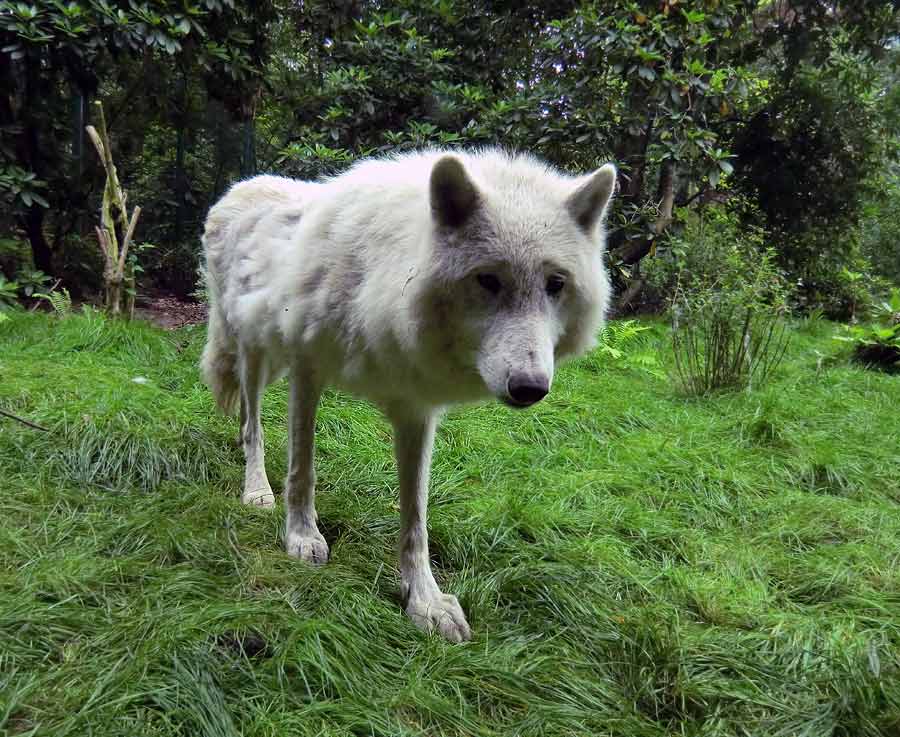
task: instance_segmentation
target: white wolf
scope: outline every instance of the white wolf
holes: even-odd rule
[[[239,398],[242,440],[246,462],[243,502],[271,506],[275,500],[265,473],[260,404],[265,385],[287,373],[290,381],[289,458],[285,488],[287,553],[310,563],[326,563],[329,549],[318,529],[314,500],[314,426],[322,388],[334,385],[367,398],[382,409],[393,425],[401,504],[400,572],[406,612],[418,626],[457,642],[470,639],[470,630],[456,597],[441,593],[430,569],[426,521],[429,468],[437,417],[447,405],[493,397],[515,407],[529,406],[548,394],[556,362],[589,349],[604,320],[610,286],[603,262],[603,218],[617,178],[612,164],[577,179],[557,172],[532,158],[488,150],[474,153],[432,151],[359,163],[341,176],[317,184],[264,175],[237,184],[210,210],[204,236],[210,303],[208,338],[201,369],[222,410],[231,411]]]

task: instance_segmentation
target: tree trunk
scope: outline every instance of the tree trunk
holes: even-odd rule
[[[85,116],[85,95],[81,90],[73,88],[71,101],[72,127],[72,153],[73,167],[72,174],[76,188],[80,188],[84,167],[84,149],[83,144],[84,140]]]
[[[53,253],[46,239],[43,229],[46,212],[44,208],[34,203],[20,216],[30,243],[35,268],[49,274],[53,273]],[[39,179],[43,179],[42,152],[39,136],[39,122],[31,115],[31,111],[26,102],[21,120],[23,131],[18,148],[19,159],[24,162],[26,168],[34,172]],[[38,75],[33,61],[26,57],[24,78],[25,84],[23,97],[26,101],[37,98],[41,92]]]
[[[256,174],[255,135],[255,121],[251,112],[251,117],[243,121],[242,128],[242,151],[240,165],[240,172],[241,178],[246,178]]]
[[[101,207],[101,224],[95,228],[99,246],[104,256],[105,310],[114,316],[121,315],[123,294],[132,294],[135,287],[133,270],[127,261],[129,246],[142,208],[135,206],[129,219],[126,204],[126,193],[121,187],[112,155],[102,104],[98,99],[95,103],[99,130],[93,126],[87,126],[86,130],[94,145],[106,173],[106,180]],[[126,308],[130,314],[133,310],[133,301]],[[117,232],[117,224],[122,233],[121,243]]]
[[[640,135],[626,138],[624,144],[616,153],[616,159],[629,171],[628,176],[620,171],[620,199],[627,204],[637,204],[640,200],[645,178],[647,153],[655,125],[655,110],[651,110],[648,115],[647,121]],[[629,247],[626,241],[627,233],[623,228],[610,234],[608,248],[610,252],[617,252],[624,247]]]
[[[183,117],[178,125],[176,151],[175,174],[175,189],[177,201],[174,229],[176,243],[180,245],[183,237],[186,203],[186,179],[184,170],[185,148],[185,122]]]
[[[673,219],[673,215],[675,184],[675,162],[671,159],[665,159],[661,166],[657,195],[659,205],[659,209],[654,228],[655,238],[643,240],[636,240],[626,245],[620,255],[623,262],[633,266],[632,277],[631,281],[619,300],[617,306],[618,312],[626,312],[639,297],[643,289],[645,281],[641,273],[640,263],[643,258],[655,250],[656,239],[663,235]]]
[[[242,124],[242,150],[240,164],[240,174],[243,179],[255,175],[257,171],[255,118],[262,91],[262,84],[258,80],[252,89],[248,89],[246,95],[240,102],[239,113]]]
[[[183,72],[178,84],[180,100],[176,124],[177,128],[175,174],[175,192],[177,201],[174,228],[175,241],[180,245],[183,239],[186,208],[187,178],[185,172],[186,135],[189,117],[188,104],[188,87],[186,74]]]
[[[640,295],[644,287],[645,281],[641,273],[641,265],[639,261],[634,266],[632,273],[632,279],[616,304],[616,312],[619,314],[627,314],[631,309],[633,303]]]
[[[53,274],[53,254],[44,234],[43,228],[46,209],[34,203],[26,212],[24,218],[25,230],[31,246],[34,265],[35,269],[42,271],[47,274]]]
[[[646,167],[646,160],[647,152],[655,124],[655,113],[651,112],[648,117],[646,125],[639,136],[627,138],[622,148],[617,154],[617,159],[629,172],[627,176],[622,173],[621,180],[621,197],[626,200],[638,200],[642,191]]]
[[[655,226],[655,232],[657,236],[662,235],[671,223],[673,218],[673,213],[675,190],[675,162],[671,159],[665,159],[662,164],[658,189],[659,212]]]

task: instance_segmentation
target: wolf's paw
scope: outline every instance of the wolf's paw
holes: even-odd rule
[[[471,640],[471,631],[461,607],[456,597],[436,591],[432,595],[424,597],[410,597],[406,608],[406,612],[416,626],[427,632],[437,631],[450,642],[459,643]]]
[[[288,555],[315,565],[327,563],[329,555],[329,548],[324,538],[316,529],[301,534],[296,532],[288,532],[286,539],[286,550]]]
[[[275,497],[270,487],[263,487],[250,490],[245,489],[242,494],[241,499],[242,503],[246,505],[258,506],[265,508],[272,508],[275,504]]]

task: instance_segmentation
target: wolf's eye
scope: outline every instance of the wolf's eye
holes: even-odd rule
[[[476,277],[479,284],[482,288],[495,295],[499,293],[502,288],[502,284],[496,276],[492,274],[480,274]]]
[[[546,284],[546,290],[549,295],[554,297],[559,295],[565,285],[565,279],[560,275],[556,274],[549,277]]]

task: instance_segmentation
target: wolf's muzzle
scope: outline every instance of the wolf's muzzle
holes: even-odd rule
[[[548,394],[550,386],[549,378],[543,375],[521,374],[510,375],[507,385],[507,396],[503,400],[512,407],[528,407],[538,402]]]

